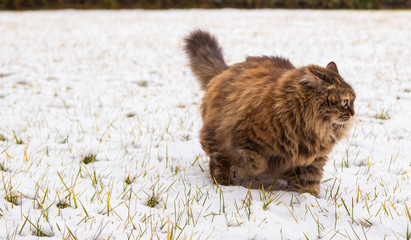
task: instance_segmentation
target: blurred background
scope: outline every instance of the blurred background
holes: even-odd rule
[[[183,8],[243,8],[247,9],[260,8],[300,8],[323,9],[411,9],[411,0],[0,0],[0,10],[23,10],[46,9],[64,9],[68,8],[81,9],[158,9]]]

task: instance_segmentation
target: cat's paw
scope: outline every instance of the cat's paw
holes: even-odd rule
[[[312,195],[317,197],[319,195],[320,191],[320,184],[316,184],[304,185],[303,186],[296,184],[289,184],[288,186],[288,190],[302,193],[309,193]]]

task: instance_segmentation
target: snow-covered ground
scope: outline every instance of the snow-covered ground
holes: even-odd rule
[[[411,65],[411,11],[306,11],[260,10],[80,11],[66,10],[39,12],[0,12],[0,239],[35,239],[43,234],[54,239],[314,239],[401,239],[410,238],[411,226]],[[335,148],[326,167],[319,198],[294,192],[251,190],[241,187],[214,185],[208,174],[208,161],[199,144],[198,133],[202,123],[199,112],[202,93],[188,66],[182,47],[182,38],[195,27],[208,29],[217,36],[223,47],[228,64],[241,61],[248,55],[281,55],[289,58],[297,66],[313,63],[324,66],[331,61],[336,62],[343,77],[352,84],[357,93],[356,110],[357,122],[349,137]]]

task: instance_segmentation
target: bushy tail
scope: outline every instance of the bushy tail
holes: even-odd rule
[[[197,29],[190,33],[185,39],[185,44],[184,48],[189,58],[191,68],[194,74],[198,79],[201,85],[202,89],[206,90],[207,83],[215,76],[227,68],[226,64],[223,57],[222,50],[214,36],[207,32],[199,29]]]

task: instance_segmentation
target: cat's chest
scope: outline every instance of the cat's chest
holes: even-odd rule
[[[315,159],[319,157],[328,155],[331,151],[333,147],[335,144],[335,136],[334,136],[330,133],[325,136],[321,138],[313,136],[310,137],[299,142],[298,153],[296,157],[299,164],[306,165],[310,165]]]

